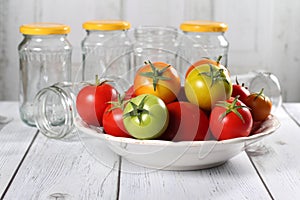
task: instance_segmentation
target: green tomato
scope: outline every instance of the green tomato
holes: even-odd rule
[[[166,106],[164,102],[159,97],[149,94],[143,94],[131,99],[126,105],[123,112],[123,122],[125,127],[129,134],[135,138],[140,139],[153,139],[159,137],[166,129],[168,125],[169,121],[169,114]]]
[[[232,85],[231,80],[228,74],[223,72],[225,71],[212,64],[205,64],[196,67],[190,72],[186,78],[184,87],[186,96],[189,101],[197,105],[201,108],[205,110],[210,111],[215,104],[219,101],[223,101],[228,99],[231,95],[232,91]]]

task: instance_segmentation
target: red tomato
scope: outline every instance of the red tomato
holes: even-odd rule
[[[111,104],[107,106],[104,112],[103,117],[103,128],[106,134],[112,135],[118,137],[131,137],[125,128],[123,122],[123,116],[122,103],[118,106]]]
[[[218,140],[223,140],[230,139],[238,137],[244,137],[249,136],[253,123],[253,121],[250,110],[239,100],[231,97],[230,99],[221,103],[216,105],[212,110],[210,117],[210,122],[209,126],[212,134]]]
[[[250,91],[243,85],[245,84],[240,85],[236,80],[236,84],[233,84],[232,87],[232,95],[230,96],[234,97],[239,96],[239,100],[241,100],[244,104],[246,99],[250,94]]]
[[[125,99],[130,99],[134,97],[136,97],[136,95],[134,93],[134,86],[133,85],[129,87],[127,91],[125,91]]]
[[[151,63],[152,62],[147,63],[138,70],[134,79],[134,92],[136,96],[143,94],[151,94],[156,96],[163,100],[166,104],[167,103],[174,101],[180,90],[181,85],[180,82],[180,78],[175,68],[168,64],[163,62],[159,62]]]
[[[165,140],[180,141],[193,141],[205,140],[208,135],[208,127],[209,123],[208,118],[204,112],[196,105],[188,102],[173,102],[167,105],[169,113],[169,124],[167,129],[159,139]]]
[[[195,62],[195,63],[190,66],[186,72],[185,79],[191,71],[196,67],[204,64],[210,64],[218,66],[220,68],[224,69],[224,73],[225,72],[229,75],[228,69],[221,64],[220,61],[222,57],[223,56],[219,56],[217,60],[213,60],[208,58],[205,58]]]
[[[251,110],[250,110],[254,121],[262,121],[264,120],[270,115],[272,107],[272,103],[270,99],[266,96],[263,93],[263,89],[258,93],[252,93],[246,98],[244,102]]]
[[[97,126],[102,126],[102,119],[104,111],[107,105],[107,102],[112,101],[112,100],[117,98],[117,94],[118,94],[117,90],[112,86],[104,82],[100,83],[96,83],[96,85],[89,85],[80,90],[77,96],[76,103],[76,108],[79,115],[87,124]]]

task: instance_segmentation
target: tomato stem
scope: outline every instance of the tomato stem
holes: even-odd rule
[[[98,75],[95,75],[95,83],[97,86],[100,85],[100,80]]]
[[[235,80],[237,85],[240,85],[238,81],[237,75]]]
[[[142,115],[145,114],[149,114],[149,111],[143,108],[145,103],[145,101],[148,96],[146,96],[148,95],[144,96],[140,103],[137,105],[131,101],[128,102],[131,104],[131,105],[133,109],[129,112],[124,114],[123,117],[123,118],[130,117],[137,117],[140,125],[142,122]]]
[[[241,105],[237,105],[238,99],[241,96],[237,95],[234,99],[232,103],[226,102],[228,101],[224,101],[222,102],[217,104],[217,106],[220,106],[225,108],[227,110],[220,116],[219,120],[223,120],[228,114],[232,112],[238,116],[242,121],[244,124],[245,122],[245,121],[243,117],[238,111],[238,109],[243,108],[248,108],[247,106]]]
[[[248,87],[246,87],[244,81],[241,85],[241,86],[248,90]],[[236,85],[240,85],[239,81],[238,80],[237,75],[235,81],[236,81]]]
[[[151,68],[152,72],[144,72],[140,73],[140,75],[146,77],[151,78],[153,83],[153,87],[154,91],[156,91],[157,85],[159,80],[172,80],[170,79],[172,78],[163,76],[163,73],[172,65],[169,65],[160,70],[154,66],[154,64],[149,61],[147,62],[145,62],[145,64],[149,64]]]
[[[222,55],[218,56],[218,57],[216,61],[217,65],[218,63],[219,65],[222,58]]]
[[[261,96],[264,100],[265,98],[265,97],[263,93],[264,89],[263,87],[258,94],[257,92],[256,95],[254,99],[255,100],[259,97]]]
[[[121,96],[119,93],[116,101],[109,101],[108,104],[112,104],[112,107],[107,111],[109,112],[115,109],[120,108],[122,110],[124,110],[124,108],[126,104],[128,101],[129,100],[125,100],[125,94]]]
[[[228,85],[229,83],[224,74],[223,75],[224,69],[214,69],[212,65],[210,64],[208,64],[210,68],[209,72],[203,72],[199,73],[199,75],[203,75],[207,76],[211,78],[211,83],[210,87],[211,87],[218,81],[225,81]]]

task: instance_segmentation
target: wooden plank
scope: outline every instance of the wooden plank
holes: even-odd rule
[[[272,1],[273,14],[272,25],[272,34],[270,46],[268,46],[269,56],[265,58],[267,64],[270,68],[274,74],[278,75],[279,79],[282,84],[282,93],[284,101],[296,102],[300,102],[300,94],[298,88],[300,84],[300,80],[297,75],[300,71],[299,64],[300,66],[300,55],[295,52],[300,52],[300,45],[299,47],[300,39],[297,33],[300,33],[300,28],[298,25],[300,22],[300,15],[299,11],[300,7],[300,1],[294,1],[290,4],[282,1]],[[282,55],[285,55],[283,60]],[[287,30],[293,30],[291,31],[285,31]]]
[[[18,168],[19,164],[21,163],[23,158],[33,139],[37,131],[35,128],[27,126],[20,120],[18,110],[18,106],[17,102],[0,102],[0,114],[14,119],[6,125],[2,124],[0,127],[0,142],[1,146],[0,151],[0,199],[10,182]]]
[[[299,127],[300,125],[300,103],[284,103],[283,106],[284,108],[293,119],[295,120]]]
[[[20,0],[12,0],[8,1],[1,1],[0,19],[0,45],[0,84],[2,88],[0,94],[0,100],[18,100],[18,86],[19,64],[17,48],[19,43],[22,41],[23,37],[19,30],[19,26],[26,23],[30,23],[40,19],[35,18],[35,14],[37,10],[35,7],[36,0],[18,1]]]
[[[233,158],[223,165],[218,167],[204,170],[192,171],[161,171],[153,170],[137,166],[132,164],[126,160],[122,160],[121,170],[122,172],[120,179],[120,199],[204,199],[271,199],[268,193],[250,162],[244,151],[243,153]]]
[[[116,199],[118,191],[118,179],[119,157],[114,154],[102,143],[93,139],[87,140],[83,142],[76,137],[72,139],[62,140],[48,139],[40,133],[37,138],[10,187],[5,197],[7,199],[92,199]],[[94,156],[97,152],[98,156]],[[93,152],[93,154],[88,153]]]
[[[245,0],[238,3],[234,0],[229,0],[225,1],[219,0],[214,0],[213,9],[214,20],[222,21],[228,24],[228,30],[225,35],[229,42],[229,67],[231,74],[238,74],[247,73],[252,70],[265,69],[267,70],[268,65],[266,56],[272,55],[269,46],[271,40],[272,28],[271,29],[272,21],[272,5],[272,1],[270,0],[261,1],[257,0]]]
[[[200,0],[184,0],[184,19],[182,20],[213,20],[213,11],[214,1],[208,0],[201,0],[201,2],[198,1]]]
[[[266,185],[269,189],[274,199],[300,199],[300,169],[299,171],[300,161],[299,157],[300,147],[299,143],[300,139],[300,128],[289,116],[281,107],[277,115],[281,123],[281,127],[272,135],[264,139],[263,144],[257,152],[251,153],[249,155],[252,161],[256,167],[259,173]],[[295,105],[294,109],[298,108]]]
[[[6,79],[6,73],[8,62],[7,54],[7,50],[6,48],[8,47],[6,38],[8,34],[7,35],[6,25],[6,21],[8,17],[7,8],[8,10],[8,1],[1,1],[0,4],[0,53],[0,83],[2,87],[3,89],[4,87],[3,93],[1,89],[0,94],[0,100],[3,100],[5,97],[6,92],[7,94],[6,86],[7,88]]]
[[[165,1],[157,0],[148,1],[132,0],[124,0],[123,3],[123,15],[124,19],[128,20],[132,25],[132,27],[145,26],[143,25],[150,26],[171,26],[177,28],[182,22],[184,18],[184,6],[185,0],[163,0]]]

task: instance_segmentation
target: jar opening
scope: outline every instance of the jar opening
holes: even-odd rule
[[[50,87],[43,89],[38,93],[35,99],[35,118],[36,124],[39,129],[42,133],[48,137],[55,138],[61,138],[65,136],[72,131],[74,127],[73,124],[74,117],[73,116],[73,110],[76,108],[73,108],[72,101],[68,95],[62,90],[54,85]]]

